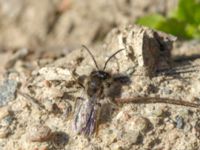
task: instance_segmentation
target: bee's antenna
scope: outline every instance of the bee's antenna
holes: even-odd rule
[[[105,70],[108,63],[111,59],[112,58],[117,54],[123,50],[126,50],[124,48],[122,49],[120,49],[110,56],[105,63],[104,68],[103,66],[103,70]]]
[[[89,49],[84,45],[81,46],[84,48],[85,48],[92,58],[94,62],[97,69],[100,70],[98,65],[93,55]]]

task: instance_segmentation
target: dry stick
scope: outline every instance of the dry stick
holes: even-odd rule
[[[159,103],[170,104],[183,106],[196,108],[200,108],[200,105],[198,104],[193,103],[185,101],[177,100],[168,98],[152,97],[136,97],[132,98],[125,98],[119,99],[121,98],[116,98],[115,101],[117,103],[129,103],[142,104],[142,103],[146,104],[155,103]]]

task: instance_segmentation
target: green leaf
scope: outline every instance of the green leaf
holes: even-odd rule
[[[191,33],[192,37],[198,39],[200,39],[200,25],[196,26],[193,26],[193,33]]]
[[[168,16],[170,16],[168,18],[158,14],[154,14],[143,17],[139,19],[138,19],[137,23],[141,25],[145,25],[152,28],[166,32],[177,36],[180,37],[188,39],[195,38],[200,38],[200,0],[179,0],[179,3],[177,9],[170,12]]]
[[[192,36],[185,31],[187,24],[185,22],[179,21],[173,18],[169,18],[167,19],[158,26],[157,29],[165,32],[168,33],[172,34],[176,36],[186,38],[188,39],[192,37]]]
[[[156,14],[150,14],[152,15],[145,16],[139,19],[138,19],[136,23],[141,25],[145,25],[149,27],[154,28],[158,27],[161,22],[165,21],[165,19],[162,15]]]
[[[177,9],[174,17],[180,21],[185,21],[191,24],[199,23],[200,22],[199,18],[200,20],[200,3],[196,0],[179,0],[178,8]]]
[[[200,23],[200,2],[196,2],[196,4],[194,10],[194,15],[193,13],[194,17],[195,23],[199,25]]]
[[[196,26],[189,24],[188,24],[185,29],[185,33],[186,32],[188,36],[193,37],[196,31]]]

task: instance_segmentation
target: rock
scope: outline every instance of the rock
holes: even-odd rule
[[[144,108],[144,110],[143,110],[145,114],[149,117],[159,117],[163,116],[163,115],[165,112],[166,106],[162,105],[155,105],[157,106],[153,105],[151,105],[149,106]]]
[[[174,42],[176,38],[170,35],[161,32],[155,31],[149,28],[133,25],[135,26],[127,26],[119,28],[113,29],[108,35],[106,41],[106,47],[111,51],[115,51],[119,49],[125,49],[125,51],[121,53],[118,57],[116,56],[120,65],[121,66],[119,67],[124,69],[119,72],[122,72],[134,68],[134,72],[137,72],[137,74],[145,75],[150,76],[154,75],[156,71],[170,68],[171,64],[171,52],[173,40]],[[132,61],[127,61],[130,60]]]
[[[119,131],[115,129],[106,128],[105,126],[105,131],[104,129],[102,133],[101,131],[101,138],[104,142],[104,145],[108,146],[116,141],[118,135],[120,131]]]
[[[165,87],[160,89],[160,93],[163,95],[170,95],[172,92],[172,90],[168,88]]]
[[[8,127],[1,127],[0,130],[0,138],[7,138],[7,136],[11,133],[11,129]]]
[[[47,126],[39,124],[31,127],[30,128],[28,132],[28,139],[32,142],[43,142],[47,141],[51,139],[52,135],[51,129]]]
[[[12,121],[13,123],[13,116],[9,115],[5,117],[1,120],[0,125],[4,126],[8,126],[11,125]]]
[[[7,103],[15,98],[15,93],[17,89],[17,85],[18,85],[17,81],[13,80],[4,80],[3,84],[0,86],[0,106],[6,105]]]
[[[128,150],[129,148],[130,150],[133,144],[138,144],[139,142],[140,137],[141,135],[139,134],[141,133],[135,130],[128,130],[127,132],[123,131],[120,132],[117,137],[117,142],[112,143],[110,146],[111,149],[119,150],[126,149]]]
[[[129,130],[125,132],[122,132],[118,135],[117,140],[119,140],[123,141],[126,146],[129,145],[136,144],[138,141],[140,134],[140,132],[135,130]]]
[[[134,130],[140,132],[146,132],[147,130],[150,125],[150,121],[148,119],[141,117],[134,116],[136,117],[132,117],[131,119],[128,120],[130,121],[126,122],[125,126],[125,130]]]
[[[53,104],[52,100],[48,99],[45,99],[43,103],[43,104],[47,111],[48,110],[50,113],[52,110]]]
[[[69,117],[72,112],[73,107],[72,106],[68,101],[64,102],[60,102],[58,105],[58,106],[62,112],[63,115],[61,115],[65,118]]]
[[[0,110],[0,120],[1,120],[5,117],[9,115],[9,110],[8,106],[4,106],[6,107],[1,107]]]
[[[52,99],[59,98],[63,96],[64,92],[63,91],[53,87],[49,88],[44,91],[44,96],[45,94],[47,98]]]
[[[59,149],[63,149],[67,143],[69,139],[69,137],[66,133],[62,132],[55,132],[54,134],[53,132],[52,141],[54,148]]]
[[[175,120],[176,122],[176,128],[182,129],[184,126],[184,121],[183,117],[180,116],[176,116]]]
[[[62,80],[69,81],[73,80],[71,72],[67,69],[60,68],[56,67],[44,67],[39,70],[39,74],[44,76],[45,80]]]

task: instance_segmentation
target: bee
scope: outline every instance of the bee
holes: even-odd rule
[[[130,84],[131,82],[128,76],[121,75],[117,75],[109,74],[111,73],[105,71],[108,63],[113,57],[125,49],[121,49],[117,51],[108,58],[105,63],[103,69],[100,69],[93,55],[87,47],[83,45],[83,47],[89,54],[93,60],[94,63],[96,67],[96,70],[94,70],[86,77],[86,81],[84,85],[82,85],[84,88],[82,95],[76,100],[73,120],[72,127],[73,125],[73,130],[78,134],[82,134],[86,136],[87,137],[91,137],[89,136],[93,135],[95,131],[97,133],[99,121],[101,116],[102,105],[105,101],[103,100],[106,98],[112,99],[112,102],[119,103],[164,103],[192,107],[199,108],[198,104],[190,103],[191,102],[173,100],[168,98],[150,97],[145,97],[127,98],[123,99],[119,98],[120,88],[121,86],[126,84]],[[114,94],[109,91],[115,91]]]
[[[124,50],[125,49],[121,49],[117,51],[108,58],[104,65],[103,69],[100,69],[93,55],[87,47],[83,45],[84,49],[89,53],[95,64],[97,70],[93,70],[86,79],[85,85],[83,85],[84,88],[83,92],[82,97],[80,97],[76,100],[74,116],[73,125],[75,132],[79,134],[83,134],[87,136],[91,136],[98,127],[98,122],[100,117],[102,104],[105,97],[111,97],[114,95],[109,92],[105,90],[105,85],[107,87],[114,88],[110,85],[115,81],[115,83],[120,83],[118,86],[119,88],[120,84],[127,83],[129,79],[124,76],[114,76],[109,73],[105,71],[108,63],[115,55]]]

